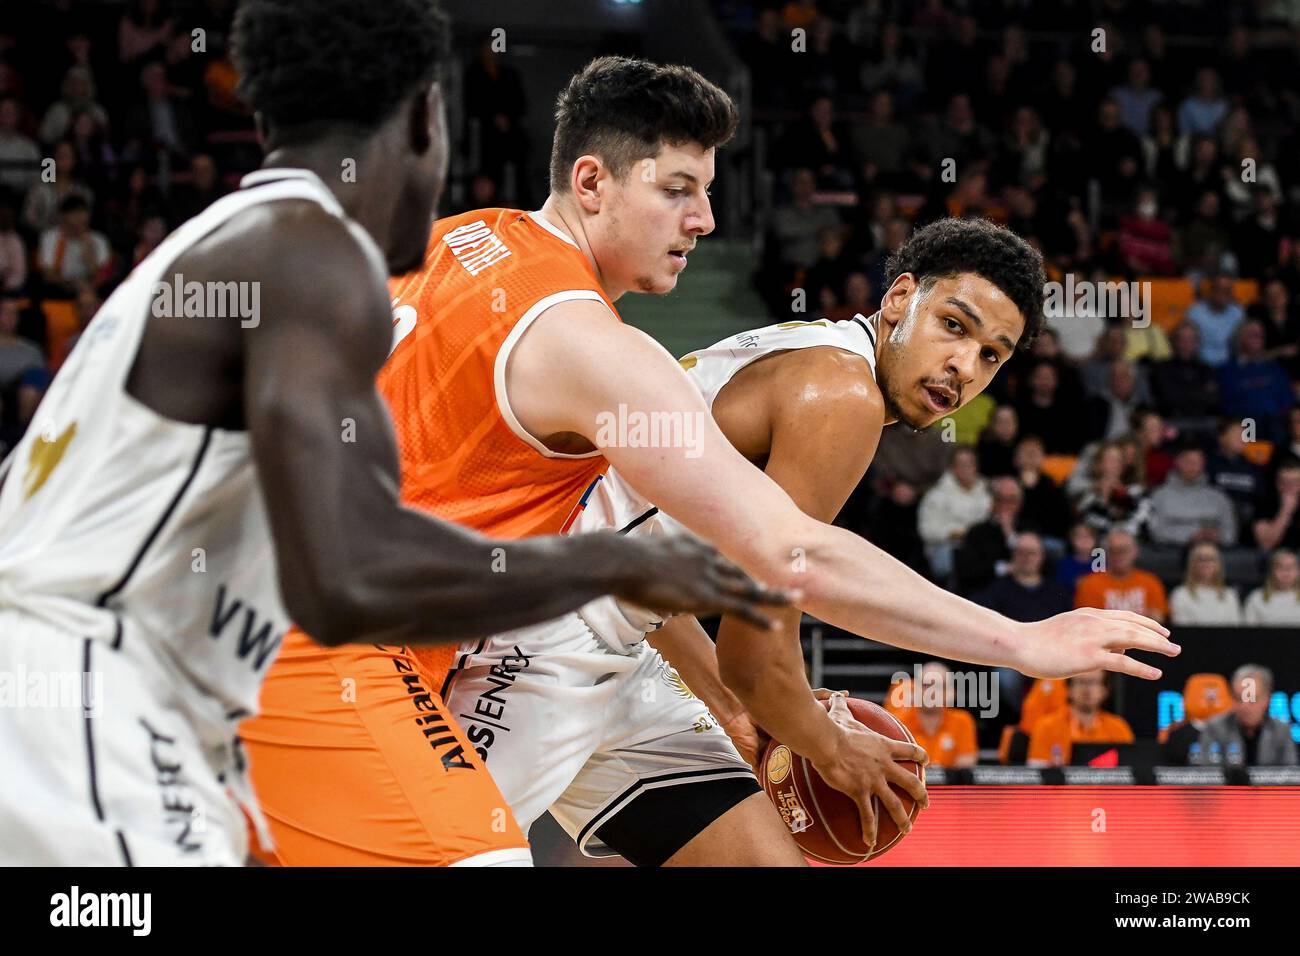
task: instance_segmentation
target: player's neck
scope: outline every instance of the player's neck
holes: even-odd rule
[[[616,301],[630,289],[610,287],[593,252],[578,212],[562,199],[551,193],[537,214],[549,224],[564,234],[576,244],[590,265],[598,280],[602,289],[611,301]]]
[[[309,145],[285,145],[274,148],[265,157],[261,168],[289,168],[305,170],[315,174],[337,199],[347,216],[365,229],[381,249],[387,248],[398,197],[396,184],[391,176],[384,175],[373,168],[373,143],[360,142],[348,136]]]

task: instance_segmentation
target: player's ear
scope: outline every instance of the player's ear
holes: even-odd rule
[[[593,214],[599,211],[601,203],[599,188],[601,177],[606,170],[599,158],[592,155],[583,155],[576,160],[572,172],[570,185],[575,199],[584,210]]]
[[[433,144],[434,128],[434,120],[441,105],[441,93],[438,83],[434,82],[428,87],[418,92],[412,97],[408,107],[408,135],[412,150],[418,155],[424,155]]]
[[[918,293],[919,289],[914,275],[910,273],[901,273],[894,281],[881,300],[881,320],[892,329],[903,319],[907,312],[912,296]]]

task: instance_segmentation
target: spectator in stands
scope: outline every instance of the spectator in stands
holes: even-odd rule
[[[201,212],[218,199],[225,195],[227,190],[221,180],[219,171],[215,162],[210,154],[198,153],[192,159],[190,165],[190,182],[176,187],[173,191],[173,209],[178,225]]]
[[[509,166],[515,182],[523,185],[529,179],[525,172],[529,151],[529,142],[523,126],[528,104],[524,83],[518,70],[494,48],[495,40],[491,32],[480,40],[476,53],[464,72],[464,113],[469,128],[465,141],[466,149],[475,150],[477,169],[497,182],[505,181]]]
[[[1044,577],[1045,551],[1041,538],[1030,530],[1015,535],[1006,573],[997,577],[973,598],[976,602],[1018,621],[1031,621],[1042,620],[1072,608],[1072,594],[1056,581]]]
[[[70,131],[73,120],[80,113],[89,111],[97,124],[107,128],[109,117],[103,106],[96,101],[93,78],[89,70],[79,65],[73,65],[67,72],[62,83],[62,96],[49,107],[42,120],[39,131],[39,137],[42,143],[51,146],[65,138]]]
[[[986,519],[971,526],[965,535],[956,553],[954,563],[957,588],[960,593],[969,595],[984,588],[997,577],[1005,573],[1017,538],[1020,533],[1037,529],[1029,525],[1022,512],[1023,492],[1015,478],[1008,476],[993,477],[989,482],[992,498],[990,513]]]
[[[1205,277],[1235,266],[1235,256],[1231,253],[1230,235],[1223,221],[1221,200],[1218,192],[1211,189],[1204,189],[1196,195],[1194,216],[1180,230],[1177,240],[1180,261],[1189,281],[1198,284]]]
[[[1012,462],[1013,474],[1020,484],[1023,494],[1022,514],[1027,524],[1036,527],[1046,539],[1045,544],[1057,554],[1063,553],[1071,514],[1067,499],[1056,483],[1042,470],[1045,458],[1043,442],[1037,435],[1023,437],[1016,445]]]
[[[1279,362],[1292,381],[1300,381],[1300,317],[1291,306],[1291,295],[1284,281],[1279,278],[1272,278],[1265,282],[1261,291],[1261,301],[1248,309],[1248,315],[1261,321],[1265,331],[1265,348],[1264,357]]]
[[[1104,423],[1101,428],[1101,437],[1109,439],[1116,439],[1128,434],[1133,420],[1138,412],[1150,404],[1150,392],[1139,366],[1123,358],[1118,358],[1111,363],[1106,387],[1095,400],[1098,404],[1095,411],[1085,406],[1078,411],[1084,422],[1090,417]]]
[[[1300,627],[1300,561],[1294,551],[1279,548],[1270,555],[1265,583],[1250,593],[1245,603],[1244,620],[1248,626],[1281,627]]]
[[[1256,435],[1260,440],[1281,441],[1286,436],[1282,417],[1295,402],[1291,382],[1282,366],[1276,361],[1265,356],[1265,327],[1258,320],[1250,319],[1241,323],[1236,338],[1235,356],[1219,370],[1223,414],[1244,420],[1253,420],[1256,424]]]
[[[1199,760],[1192,758],[1190,762],[1234,767],[1249,766],[1296,766],[1297,749],[1288,724],[1267,715],[1275,682],[1271,670],[1261,665],[1247,664],[1237,668],[1232,677],[1233,709],[1206,721],[1199,743]]]
[[[809,304],[823,313],[834,309],[840,304],[844,281],[851,265],[844,253],[844,240],[842,227],[823,230],[818,237],[818,257],[808,270],[804,280]]]
[[[1218,75],[1212,68],[1204,67],[1197,71],[1195,89],[1180,105],[1178,115],[1180,130],[1188,135],[1213,135],[1227,113],[1228,105],[1221,93]]]
[[[912,146],[912,136],[908,127],[894,120],[894,97],[888,90],[880,89],[872,95],[866,121],[851,127],[850,134],[854,153],[859,161],[858,171],[863,184],[896,188],[900,185],[907,168],[907,162]]]
[[[20,318],[19,300],[13,297],[0,296],[0,448],[10,449],[19,442],[49,381],[49,374],[42,351],[33,343],[17,333]]]
[[[1235,547],[1238,532],[1235,509],[1226,494],[1210,483],[1205,471],[1205,454],[1193,440],[1183,440],[1175,457],[1174,471],[1151,495],[1148,527],[1152,541],[1159,545],[1183,547],[1193,542],[1207,541],[1225,547]]]
[[[829,96],[817,96],[810,104],[805,118],[791,127],[774,148],[773,152],[778,168],[806,167],[813,171],[818,187],[829,190],[846,190],[852,188],[858,165],[846,126],[836,119],[833,101]]]
[[[1276,271],[1281,264],[1281,257],[1283,237],[1277,199],[1267,190],[1261,189],[1250,194],[1253,204],[1253,212],[1237,226],[1232,241],[1241,276],[1259,280]]]
[[[1121,270],[1131,275],[1140,276],[1145,275],[1168,276],[1177,272],[1173,250],[1173,231],[1169,224],[1161,218],[1157,191],[1153,186],[1145,185],[1138,189],[1131,213],[1121,216],[1116,246]]]
[[[11,294],[20,292],[26,284],[27,276],[27,249],[15,225],[15,209],[4,197],[0,196],[0,294]]]
[[[134,160],[142,159],[160,150],[166,152],[173,161],[181,161],[188,156],[196,140],[196,133],[190,112],[183,99],[171,88],[163,62],[154,61],[144,64],[140,74],[141,95],[127,115],[126,132],[129,144],[126,153]]]
[[[1135,738],[1129,725],[1122,717],[1104,710],[1103,706],[1110,696],[1109,682],[1106,672],[1100,670],[1075,676],[1066,680],[1069,705],[1067,709],[1046,715],[1036,722],[1030,735],[1027,765],[1040,767],[1069,765],[1072,757],[1072,744],[1077,743],[1132,743]]]
[[[1244,309],[1234,299],[1232,276],[1218,273],[1209,281],[1209,294],[1203,299],[1199,299],[1188,308],[1187,319],[1197,327],[1201,337],[1199,357],[1208,365],[1217,368],[1226,364],[1230,358],[1229,347],[1233,336],[1244,317]]]
[[[142,164],[133,164],[107,203],[107,225],[111,232],[114,247],[127,253],[133,248],[138,236],[140,226],[149,216],[160,215],[168,219],[168,205],[162,192],[152,181],[147,168]]]
[[[98,232],[90,229],[90,209],[85,200],[78,196],[70,196],[61,204],[59,225],[46,231],[41,235],[36,256],[36,264],[44,280],[55,294],[71,297],[76,283],[87,282],[97,286],[108,277],[112,261],[111,250],[106,238]]]
[[[1199,673],[1189,676],[1183,688],[1184,719],[1168,726],[1159,734],[1162,747],[1162,762],[1172,766],[1187,766],[1192,753],[1200,754],[1199,738],[1207,720],[1232,708],[1232,692],[1225,677],[1216,673]]]
[[[1235,509],[1239,531],[1243,538],[1250,537],[1256,503],[1264,489],[1264,472],[1259,466],[1244,456],[1243,422],[1225,417],[1218,422],[1216,451],[1208,457],[1206,468],[1210,483],[1228,496]]]
[[[1121,124],[1119,107],[1113,99],[1105,98],[1098,107],[1096,128],[1087,142],[1087,153],[1092,159],[1091,177],[1097,181],[1104,201],[1110,203],[1119,203],[1131,195],[1143,168],[1144,159],[1140,140],[1132,131]]]
[[[1105,569],[1079,578],[1074,600],[1074,606],[1131,611],[1162,622],[1168,618],[1167,596],[1163,585],[1156,576],[1135,566],[1138,550],[1135,536],[1127,531],[1113,530],[1106,536],[1104,553]]]
[[[818,258],[818,238],[824,230],[840,228],[840,220],[834,209],[813,202],[817,186],[815,175],[811,169],[801,168],[793,171],[791,178],[792,201],[774,210],[771,221],[771,234],[779,262],[790,269],[811,267]]]
[[[786,94],[783,78],[788,75],[789,58],[792,52],[789,43],[789,34],[784,34],[779,11],[765,7],[758,15],[754,32],[746,36],[739,47],[739,54],[749,68],[753,86],[753,105],[761,110],[782,104]]]
[[[1154,108],[1150,115],[1150,131],[1142,137],[1142,146],[1145,160],[1144,175],[1153,182],[1170,184],[1178,182],[1189,146],[1189,139],[1178,132],[1173,111],[1170,107],[1162,104]],[[1169,190],[1169,198],[1176,199],[1176,190]]]
[[[1273,449],[1271,464],[1276,472],[1276,466],[1286,461],[1293,459],[1300,460],[1300,405],[1292,407],[1287,415],[1288,429],[1288,437]]]
[[[1140,469],[1140,480],[1146,487],[1156,487],[1164,481],[1173,467],[1173,456],[1165,450],[1165,443],[1175,432],[1167,427],[1161,415],[1154,409],[1143,407],[1136,409],[1130,419],[1131,427],[1130,434],[1137,444],[1137,459]]]
[[[1129,64],[1126,84],[1110,90],[1110,98],[1117,103],[1122,124],[1139,137],[1146,135],[1150,126],[1151,111],[1163,100],[1163,94],[1150,85],[1150,68],[1147,62],[1139,57],[1132,60]]]
[[[42,154],[35,140],[23,133],[20,128],[22,113],[20,101],[15,97],[8,95],[0,97],[0,186],[11,190],[15,198],[21,198],[40,176]]]
[[[38,235],[58,224],[61,206],[69,197],[78,196],[91,208],[94,202],[94,193],[80,178],[75,151],[70,142],[64,141],[55,146],[53,153],[54,167],[53,181],[40,180],[29,190],[24,205],[22,218],[27,227]]]
[[[1084,387],[1088,395],[1103,396],[1113,389],[1114,367],[1116,362],[1124,359],[1127,343],[1125,326],[1117,320],[1103,326],[1096,341],[1093,355],[1082,367],[1081,374]],[[1138,400],[1138,404],[1150,404],[1151,397],[1145,374],[1134,368],[1135,378],[1131,392]],[[1117,434],[1127,429],[1127,420],[1124,426]]]
[[[916,485],[902,479],[894,479],[882,483],[879,494],[870,502],[865,526],[860,532],[883,550],[920,574],[928,576],[932,573],[925,556],[925,548],[917,530],[919,494]]]
[[[77,168],[80,176],[96,194],[105,194],[115,175],[116,155],[109,141],[106,128],[97,125],[93,115],[82,111],[73,121],[69,140],[77,154]]]
[[[1079,579],[1094,572],[1101,553],[1098,547],[1099,540],[1097,531],[1084,521],[1077,521],[1070,527],[1068,541],[1069,547],[1067,553],[1058,560],[1055,579],[1072,597],[1075,593]]]
[[[988,478],[1012,474],[1014,470],[1013,461],[1013,454],[1018,432],[1018,417],[1014,407],[1009,405],[1000,405],[996,409],[989,423],[982,431],[977,448],[977,454],[980,473]]]
[[[1202,541],[1189,548],[1184,582],[1174,589],[1170,597],[1171,624],[1185,626],[1239,626],[1242,622],[1242,612],[1239,598],[1235,590],[1225,584],[1223,562],[1217,546],[1211,542]]]
[[[118,35],[118,47],[120,60],[124,64],[136,64],[148,57],[161,55],[171,36],[175,25],[159,0],[133,0],[119,22]]]
[[[1026,378],[1016,405],[1022,435],[1034,434],[1041,438],[1049,454],[1078,454],[1089,435],[1087,426],[1077,418],[1078,404],[1060,392],[1060,379],[1054,362],[1038,360],[1034,363]]]
[[[903,38],[898,24],[891,20],[882,25],[877,43],[863,60],[861,78],[862,88],[868,91],[887,90],[893,94],[899,108],[907,108],[924,89],[925,77],[917,58]]]
[[[975,721],[969,711],[955,706],[950,693],[949,669],[938,661],[924,663],[921,673],[920,704],[903,710],[903,719],[916,741],[929,755],[930,765],[949,768],[974,766],[978,758]]]
[[[1260,548],[1268,552],[1281,546],[1290,549],[1300,548],[1300,459],[1285,458],[1278,464],[1274,477],[1274,488],[1261,498],[1254,523],[1255,541]]]
[[[919,530],[931,568],[939,581],[946,582],[951,574],[955,549],[971,526],[984,519],[989,513],[992,501],[986,482],[978,473],[977,456],[971,447],[959,447],[955,451],[949,468],[932,488],[921,497],[918,514]]]
[[[1118,441],[1106,441],[1098,447],[1088,467],[1089,482],[1075,505],[1079,517],[1101,534],[1117,528],[1135,535],[1143,530],[1148,519],[1150,506],[1146,490],[1135,478],[1135,468],[1125,462],[1125,452]]]
[[[1183,420],[1208,417],[1216,414],[1219,406],[1219,394],[1218,381],[1213,369],[1200,358],[1200,333],[1196,325],[1190,321],[1184,321],[1174,329],[1171,337],[1172,357],[1165,361],[1154,363],[1150,375],[1152,389],[1157,407],[1166,418]]]
[[[921,149],[931,165],[937,167],[947,160],[955,162],[957,169],[965,169],[969,163],[989,157],[995,153],[996,143],[989,131],[978,123],[968,95],[964,93],[956,93],[951,97],[941,120],[929,125],[922,134]]]

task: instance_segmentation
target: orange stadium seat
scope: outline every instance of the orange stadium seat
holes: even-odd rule
[[[1242,455],[1250,462],[1261,467],[1267,466],[1271,460],[1273,451],[1273,442],[1260,440],[1251,442],[1245,442],[1242,447]]]
[[[1167,332],[1182,322],[1187,309],[1195,299],[1194,289],[1189,281],[1183,278],[1147,277],[1139,280],[1150,283],[1152,312],[1152,321]]]
[[[1045,456],[1042,467],[1043,472],[1058,486],[1063,485],[1076,466],[1079,458],[1073,455],[1054,454]]]
[[[74,304],[71,300],[57,300],[47,299],[42,302],[41,308],[46,320],[46,347],[51,371],[57,371],[68,354],[68,342],[79,331]]]

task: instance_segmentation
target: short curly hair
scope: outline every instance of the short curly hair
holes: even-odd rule
[[[580,155],[598,155],[616,177],[622,177],[637,160],[656,155],[663,143],[678,146],[696,142],[705,149],[723,146],[733,137],[739,123],[739,111],[729,95],[689,66],[661,65],[636,57],[606,56],[595,59],[573,78],[557,99],[555,114],[556,124],[550,167],[550,186],[554,192],[567,191],[569,172]]]
[[[238,93],[247,105],[263,115],[274,131],[323,121],[337,121],[372,131],[393,115],[407,98],[432,81],[448,57],[450,24],[438,0],[307,0],[241,0],[233,23],[233,54],[240,77]]]
[[[1046,278],[1041,254],[1023,239],[1008,229],[981,218],[943,218],[918,230],[888,259],[886,266],[886,289],[903,273],[912,273],[925,291],[937,280],[967,273],[979,275],[1000,289],[1016,306],[1024,318],[1025,327],[1016,347],[1028,351],[1046,323],[1044,309]]]

